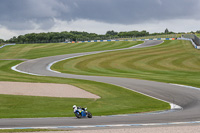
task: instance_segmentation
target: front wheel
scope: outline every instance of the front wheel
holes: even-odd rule
[[[88,114],[88,118],[92,118],[92,115],[89,111]]]
[[[79,113],[75,113],[75,115],[77,118],[81,118],[81,114]]]

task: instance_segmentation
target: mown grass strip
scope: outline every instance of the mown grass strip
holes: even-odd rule
[[[107,50],[125,48],[130,47],[138,44],[143,42],[123,42],[119,41],[121,42],[105,42],[85,43],[80,43],[72,44],[64,43],[60,43],[54,44],[56,43],[48,44],[18,44],[14,46],[8,46],[1,49],[0,50],[0,59],[31,59],[43,57],[58,55],[76,53],[87,52],[94,51]]]

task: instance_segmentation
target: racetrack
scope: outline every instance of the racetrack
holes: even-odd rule
[[[16,70],[23,72],[30,73],[38,75],[49,76],[70,78],[83,79],[102,82],[113,84],[127,88],[166,101],[173,103],[182,107],[184,110],[179,110],[167,112],[152,114],[131,115],[117,116],[95,117],[91,119],[84,119],[78,120],[75,118],[52,118],[18,119],[0,119],[0,128],[21,127],[38,127],[61,126],[66,126],[62,128],[71,128],[68,126],[75,126],[98,125],[114,125],[118,124],[122,126],[127,126],[122,124],[130,124],[137,125],[135,124],[156,123],[162,123],[185,122],[200,121],[200,90],[170,84],[151,81],[142,80],[126,78],[111,77],[95,76],[86,76],[80,75],[66,74],[50,71],[50,65],[51,65],[57,61],[69,58],[86,55],[99,53],[107,51],[99,51],[97,52],[92,52],[73,54],[62,55],[49,57],[40,58],[26,61],[22,63],[15,67]],[[148,41],[140,45],[131,48],[139,48],[151,46],[156,45],[161,43],[161,41]],[[113,50],[107,50],[110,51],[115,51]]]

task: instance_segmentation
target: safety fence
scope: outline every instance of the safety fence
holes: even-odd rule
[[[17,45],[14,43],[12,44],[5,44],[1,46],[0,45],[0,49],[6,46],[13,45]]]
[[[192,39],[194,43],[198,46],[200,46],[200,39],[194,34],[186,34],[182,35],[182,38],[187,38]]]
[[[153,39],[128,39],[120,40],[116,39],[106,40],[97,40],[83,41],[79,41],[65,42],[66,43],[79,43],[92,42],[107,42],[120,41],[142,41],[155,40],[174,40],[177,38],[157,38]]]
[[[180,37],[182,38],[162,38],[146,39],[128,39],[120,40],[116,39],[104,40],[96,40],[84,41],[80,41],[64,42],[65,43],[80,43],[95,42],[106,42],[121,41],[141,41],[156,40],[177,40],[175,39],[180,40],[187,40],[191,41],[191,42],[194,47],[194,48],[199,49],[200,49],[200,40],[196,35],[190,34],[185,34]],[[17,44],[13,43],[11,44],[5,44],[1,46],[0,45],[0,49],[6,46],[15,45]]]
[[[185,34],[181,36],[182,37],[177,39],[182,40],[187,40],[191,41],[192,45],[197,49],[200,49],[200,40],[196,35],[192,34]]]
[[[191,41],[191,42],[194,47],[194,48],[199,49],[200,49],[200,46],[196,45],[196,43],[192,40],[194,39],[186,38],[181,37],[183,38],[177,38],[177,40],[186,40]]]

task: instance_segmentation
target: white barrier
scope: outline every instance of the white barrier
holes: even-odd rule
[[[191,41],[191,42],[194,47],[194,48],[199,49],[200,49],[200,46],[197,46],[192,39],[186,38],[176,38],[179,40],[186,40]]]
[[[155,38],[153,39],[129,39],[131,40],[127,39],[121,40],[116,39],[115,41],[115,39],[107,40],[97,40],[83,41],[78,41],[75,43],[79,43],[92,42],[107,42],[120,41],[142,41],[155,40],[175,40],[175,38]],[[66,43],[73,43],[71,42],[63,42]]]
[[[6,46],[13,45],[17,45],[14,43],[12,44],[5,44],[0,47],[0,49]]]

